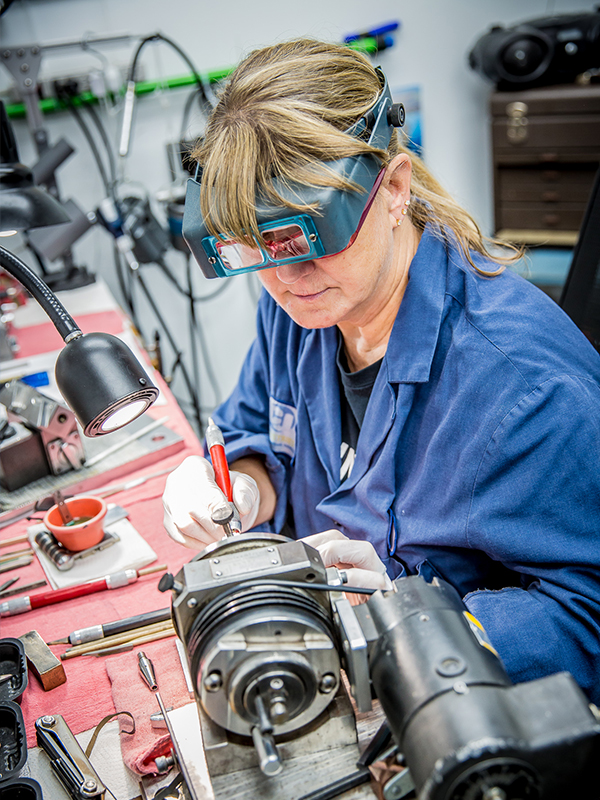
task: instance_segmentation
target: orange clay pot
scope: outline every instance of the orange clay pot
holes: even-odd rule
[[[67,507],[75,521],[68,525],[64,525],[60,512],[56,504],[45,514],[44,523],[46,527],[64,547],[75,552],[83,550],[98,544],[104,537],[103,525],[107,510],[107,505],[104,499],[91,496],[78,496],[65,501]]]

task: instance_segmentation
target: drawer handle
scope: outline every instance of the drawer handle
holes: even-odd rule
[[[560,215],[556,214],[547,214],[542,218],[546,226],[552,227],[556,227],[560,223],[561,219]]]

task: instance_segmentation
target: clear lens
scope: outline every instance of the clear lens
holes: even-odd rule
[[[271,229],[264,232],[263,236],[265,248],[271,260],[275,261],[310,255],[311,250],[311,246],[303,229],[299,225],[293,224],[285,226]]]
[[[257,248],[252,248],[247,245],[230,240],[223,242],[216,241],[215,247],[224,266],[228,269],[232,270],[247,269],[262,265],[266,260],[261,250]]]
[[[288,224],[263,231],[263,249],[256,248],[228,239],[223,242],[216,241],[215,246],[224,266],[230,270],[241,270],[261,266],[270,260],[274,262],[299,258],[308,256],[312,250],[307,235],[299,224]]]

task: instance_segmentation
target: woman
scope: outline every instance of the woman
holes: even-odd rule
[[[202,170],[186,204],[188,242],[206,274],[230,275],[256,268],[265,289],[259,303],[257,333],[234,392],[213,417],[224,433],[242,526],[312,537],[327,565],[344,563],[354,584],[382,587],[402,575],[440,576],[456,587],[471,612],[480,619],[514,681],[530,679],[568,669],[593,700],[600,700],[600,549],[596,543],[600,524],[600,358],[558,306],[527,282],[502,268],[514,255],[485,242],[473,220],[441,188],[418,159],[399,144],[385,77],[351,49],[302,39],[254,52],[234,71],[195,154]],[[210,513],[224,504],[209,462],[193,456],[169,477],[165,494],[165,527],[175,539],[196,548],[222,536]]]

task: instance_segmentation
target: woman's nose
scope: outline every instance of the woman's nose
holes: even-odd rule
[[[276,274],[279,280],[285,284],[292,284],[313,272],[315,268],[314,262],[310,261],[301,261],[278,265],[276,268]]]

